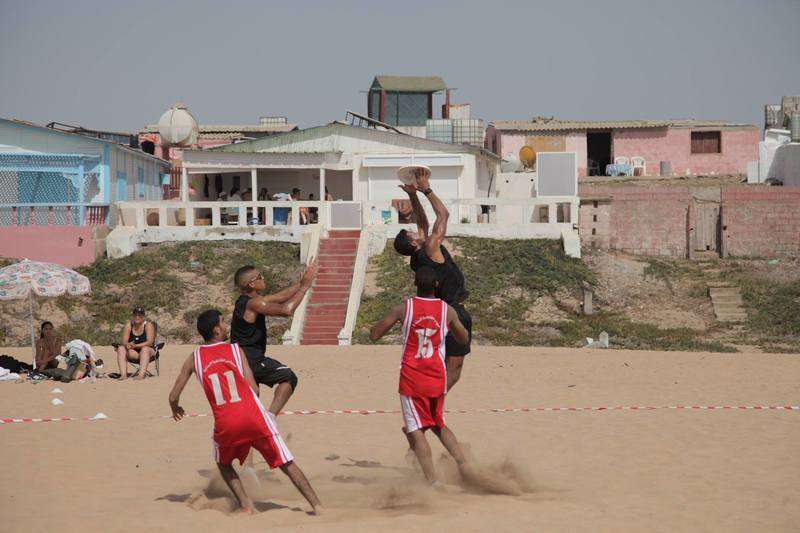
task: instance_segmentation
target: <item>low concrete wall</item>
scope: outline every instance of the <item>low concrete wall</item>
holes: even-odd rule
[[[734,186],[723,188],[721,195],[723,240],[722,245],[723,256],[746,257],[773,257],[800,254],[800,187]]]
[[[26,259],[56,263],[70,267],[86,265],[92,263],[98,255],[102,255],[105,251],[105,243],[104,239],[109,229],[105,226],[5,226],[0,228],[0,257],[16,259]]]

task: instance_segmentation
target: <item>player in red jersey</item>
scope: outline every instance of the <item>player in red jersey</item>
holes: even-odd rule
[[[431,267],[421,267],[414,273],[418,296],[407,300],[393,309],[371,329],[370,340],[377,341],[397,323],[402,323],[404,343],[403,354],[400,369],[399,391],[406,435],[428,481],[433,484],[437,483],[431,450],[424,434],[424,430],[431,429],[456,461],[463,475],[467,466],[465,456],[454,434],[444,423],[443,410],[447,381],[445,338],[450,331],[457,342],[465,345],[469,335],[452,306],[434,296],[439,277]]]
[[[170,394],[169,401],[174,420],[179,421],[186,413],[179,404],[180,396],[191,375],[195,374],[203,389],[212,409],[215,421],[213,439],[214,458],[224,480],[233,493],[245,513],[251,514],[255,512],[252,501],[246,493],[242,483],[232,465],[233,460],[238,459],[241,465],[252,447],[259,451],[271,468],[280,468],[311,505],[315,514],[321,514],[321,503],[301,469],[296,464],[277,427],[275,416],[264,408],[257,395],[258,387],[246,358],[241,353],[237,344],[227,343],[228,329],[220,312],[212,309],[199,314],[196,327],[206,341],[185,362]]]

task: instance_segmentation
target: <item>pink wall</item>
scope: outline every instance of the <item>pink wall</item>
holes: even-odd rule
[[[40,261],[51,262],[71,267],[91,264],[95,259],[96,242],[94,236],[101,227],[85,226],[5,226],[0,228],[0,257],[16,259],[27,259]]]
[[[661,161],[671,162],[672,173],[676,175],[691,175],[746,174],[748,161],[758,160],[759,131],[754,127],[721,130],[722,154],[691,154],[691,128],[670,128],[617,130],[613,131],[613,157],[627,157],[640,156],[646,159],[646,175],[658,175]]]
[[[544,136],[565,137],[565,151],[576,152],[578,161],[578,172],[579,176],[586,176],[587,146],[585,133],[581,132],[557,133],[535,132],[521,134],[517,133],[504,133],[499,131],[495,133],[499,136],[499,155],[505,159],[519,159],[519,150],[525,145],[526,141],[529,136]]]

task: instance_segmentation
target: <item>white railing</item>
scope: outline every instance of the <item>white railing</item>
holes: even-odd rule
[[[513,225],[537,225],[578,224],[579,198],[574,196],[560,197],[526,198],[517,199],[507,198],[487,198],[443,200],[450,213],[449,225],[466,224]],[[399,224],[399,215],[391,200],[364,202],[363,225]],[[423,198],[422,202],[431,224],[436,217],[429,204]]]
[[[307,291],[305,295],[296,309],[293,315],[290,329],[284,332],[282,339],[283,345],[295,345],[299,344],[301,332],[304,326],[307,308],[311,295],[311,291]],[[318,254],[321,232],[319,225],[315,225],[315,227],[311,227],[304,237],[309,239],[307,249],[303,245],[301,241],[301,261],[304,265],[308,265]]]
[[[351,283],[349,297],[346,312],[345,322],[338,336],[338,345],[351,345],[353,329],[354,330],[364,286],[368,261],[369,261],[369,235],[367,231],[362,231],[359,237],[359,242],[355,259],[353,277]]]
[[[200,227],[219,228],[282,226],[301,226],[301,207],[308,213],[309,223],[318,223],[327,228],[330,219],[329,202],[319,201],[243,201],[239,202],[201,201],[182,202],[178,201],[138,201],[136,202],[119,202],[115,204],[119,214],[118,225],[142,229],[150,227],[179,227],[196,228]]]

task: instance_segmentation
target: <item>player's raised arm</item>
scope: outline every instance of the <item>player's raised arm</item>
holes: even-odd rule
[[[275,293],[268,295],[262,297],[265,302],[272,303],[284,303],[290,300],[304,285],[310,278],[312,283],[318,269],[318,259],[314,258],[306,267],[297,281],[289,287]]]
[[[444,257],[441,252],[440,247],[446,235],[449,212],[444,204],[433,191],[430,187],[429,178],[427,174],[423,174],[417,178],[417,189],[427,197],[436,215],[436,219],[431,232],[425,241],[425,251],[430,259],[438,263],[444,263]]]
[[[187,358],[182,367],[180,372],[177,377],[175,383],[169,396],[169,402],[173,417],[177,422],[184,416],[185,412],[183,408],[179,404],[180,397],[182,392],[191,376],[194,372],[194,355],[192,354]]]
[[[456,311],[452,306],[448,305],[448,328],[452,333],[455,340],[460,344],[466,344],[469,340],[469,335],[467,330],[461,322]]]
[[[429,223],[425,212],[419,200],[417,193],[416,185],[406,184],[398,186],[408,194],[412,206],[412,210],[414,215],[420,236],[427,238],[429,230]]]
[[[402,303],[394,308],[381,320],[373,326],[370,332],[370,338],[373,342],[378,340],[391,330],[392,327],[398,322],[403,320],[405,313],[405,303]]]
[[[299,287],[286,301],[280,302],[273,301],[269,296],[251,298],[247,305],[247,309],[257,314],[268,316],[292,316],[296,308],[302,300],[305,294],[311,286],[316,276],[318,269],[318,261],[314,260],[305,270],[299,282]]]

